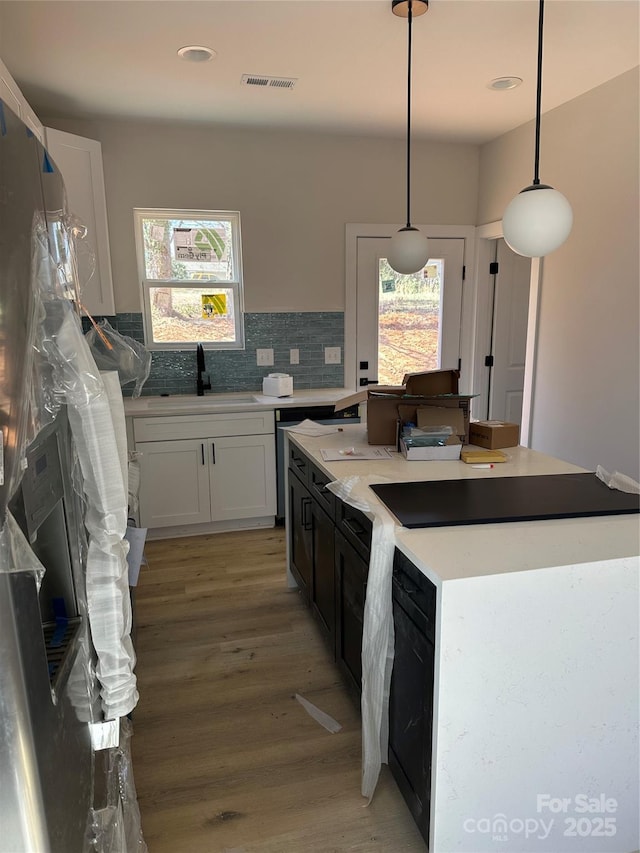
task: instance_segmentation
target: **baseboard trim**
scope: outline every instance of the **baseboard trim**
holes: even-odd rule
[[[275,516],[247,519],[241,519],[233,521],[223,521],[185,525],[179,525],[160,528],[149,528],[147,534],[147,540],[155,540],[186,537],[244,530],[275,527]]]

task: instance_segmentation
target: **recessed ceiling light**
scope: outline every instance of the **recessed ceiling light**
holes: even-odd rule
[[[506,76],[493,79],[487,85],[488,88],[497,91],[502,91],[512,89],[518,87],[523,82],[523,78],[512,76]]]
[[[183,60],[196,63],[210,61],[216,57],[216,51],[206,46],[191,45],[180,48],[177,52],[179,57]]]

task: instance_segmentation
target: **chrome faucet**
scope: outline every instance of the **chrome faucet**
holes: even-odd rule
[[[204,396],[204,391],[211,390],[211,384],[209,376],[206,372],[205,367],[205,363],[204,350],[202,344],[198,343],[196,348],[197,368],[197,396]]]

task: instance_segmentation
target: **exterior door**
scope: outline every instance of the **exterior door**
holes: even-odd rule
[[[357,245],[357,314],[356,337],[357,381],[361,386],[377,382],[381,384],[400,384],[405,373],[442,368],[455,369],[459,367],[463,280],[464,238],[430,239],[431,256],[424,269],[414,275],[400,276],[390,268],[386,260],[389,242],[388,237],[359,237]]]
[[[515,253],[508,247],[503,239],[498,239],[496,250],[498,270],[495,276],[492,343],[493,364],[490,377],[489,396],[489,418],[520,424],[522,412],[530,279],[531,271],[531,260]]]

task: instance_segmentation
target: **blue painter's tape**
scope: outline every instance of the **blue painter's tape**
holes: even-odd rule
[[[48,173],[54,173],[55,170],[50,160],[47,152],[45,150],[43,158],[43,172]]]
[[[64,597],[53,597],[51,602],[52,606],[53,613],[56,619],[56,620],[60,618],[66,619],[67,615],[66,606]]]
[[[68,619],[64,617],[58,617],[56,620],[56,626],[54,632],[48,645],[50,649],[58,648],[63,645],[64,639],[67,629],[68,623]]]
[[[27,138],[32,138],[34,137],[34,133],[33,132],[30,128],[25,126],[25,130],[26,132]]]
[[[4,104],[0,99],[0,132],[2,136],[6,136],[7,132],[6,120],[4,112]]]

